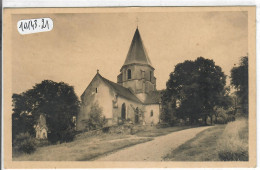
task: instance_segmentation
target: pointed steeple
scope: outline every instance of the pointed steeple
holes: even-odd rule
[[[125,61],[123,66],[131,64],[141,64],[148,65],[152,67],[151,61],[150,60],[148,56],[142,41],[141,36],[139,32],[139,31],[138,27],[137,27],[133,38],[131,44]]]

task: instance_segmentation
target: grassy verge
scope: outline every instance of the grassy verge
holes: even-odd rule
[[[94,136],[90,138],[85,138],[77,139],[73,142],[47,146],[38,148],[37,151],[31,154],[23,154],[17,157],[14,156],[13,159],[15,161],[76,161],[89,160],[99,156],[105,154],[121,149],[127,147],[152,140],[151,138],[132,138],[125,136],[123,138],[121,134],[118,138],[118,135],[101,135],[99,136]],[[105,141],[106,136],[109,138]]]
[[[164,159],[170,161],[248,161],[248,119],[240,119],[233,122],[231,122],[226,125],[217,125],[200,133],[194,138],[188,141],[177,148],[170,153],[171,154],[166,155]]]
[[[16,161],[83,161],[92,160],[96,158],[112,152],[118,151],[118,150],[138,144],[153,140],[152,136],[153,137],[169,134],[169,133],[186,129],[191,128],[191,126],[176,127],[162,128],[150,127],[142,127],[142,130],[140,130],[134,135],[121,134],[109,133],[104,133],[93,135],[89,135],[88,133],[84,133],[78,134],[74,141],[69,143],[65,143],[40,147],[34,153],[30,154],[13,155],[13,160]]]
[[[174,150],[169,154],[165,156],[164,160],[169,161],[217,161],[219,160],[218,156],[217,145],[218,138],[220,137],[223,132],[225,128],[225,125],[217,125],[213,127],[208,129],[201,132],[194,138],[188,141],[180,146]]]
[[[218,141],[218,155],[220,160],[225,161],[248,161],[248,120],[246,119],[240,119],[233,122],[228,123],[221,137]]]
[[[169,134],[170,133],[178,131],[187,129],[196,127],[194,126],[178,126],[174,127],[160,128],[156,128],[154,125],[153,127],[149,127],[143,130],[136,133],[135,134],[136,136],[143,137],[155,137]]]

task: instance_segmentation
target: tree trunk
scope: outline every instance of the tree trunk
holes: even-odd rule
[[[205,115],[204,118],[204,124],[207,125],[207,115]]]
[[[210,116],[211,120],[211,126],[213,123],[213,115]]]

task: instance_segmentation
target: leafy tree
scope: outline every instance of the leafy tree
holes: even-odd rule
[[[33,127],[41,114],[44,114],[46,117],[46,121],[49,132],[48,138],[51,142],[55,142],[60,141],[60,142],[67,141],[71,140],[74,127],[75,126],[72,120],[73,116],[76,116],[79,110],[79,101],[74,91],[74,88],[63,82],[58,83],[50,80],[43,80],[40,84],[36,84],[33,88],[19,95],[15,94],[13,96],[13,128],[14,134],[18,133],[19,125],[17,128],[17,122],[25,127],[20,131],[33,133],[35,132],[31,130],[35,127]]]
[[[97,102],[96,102],[92,104],[91,107],[89,114],[89,118],[85,120],[82,120],[82,123],[83,121],[86,127],[86,129],[90,130],[94,130],[103,128],[107,121],[106,120],[105,116],[102,115],[102,109]]]
[[[13,143],[16,136],[21,133],[27,133],[31,135],[34,135],[35,131],[34,128],[34,124],[35,122],[33,117],[32,114],[31,114],[26,111],[27,105],[28,104],[25,99],[24,95],[15,94],[14,93],[12,97],[13,99],[13,105],[12,124],[12,137]]]
[[[163,98],[164,102],[171,104],[173,109],[175,109],[177,118],[185,119],[189,119],[190,123],[196,122],[199,118],[203,118],[205,124],[209,115],[211,117],[211,121],[214,113],[214,106],[221,104],[220,99],[224,97],[225,91],[226,77],[219,66],[215,65],[213,60],[206,59],[202,57],[198,57],[195,61],[186,61],[182,63],[176,65],[174,72],[170,72],[170,79],[167,81],[166,88],[167,97]]]
[[[160,121],[161,119],[163,123],[168,123],[170,125],[174,125],[175,122],[177,117],[176,116],[176,111],[175,107],[176,105],[176,101],[173,97],[172,98],[170,93],[167,93],[167,91],[163,91],[162,94],[162,111],[160,115]]]
[[[237,95],[239,99],[239,103],[242,107],[242,110],[247,116],[248,112],[248,56],[244,56],[246,57],[242,57],[240,61],[240,65],[237,67],[233,67],[231,71],[231,83],[236,89],[236,95]]]

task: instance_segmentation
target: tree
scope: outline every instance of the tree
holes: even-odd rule
[[[25,96],[22,94],[13,94],[12,98],[13,100],[13,105],[12,124],[12,139],[14,143],[14,141],[16,136],[21,133],[28,133],[31,135],[35,134],[34,129],[34,120],[33,115],[27,112],[27,107],[28,103],[25,99]]]
[[[224,92],[223,96],[219,97],[220,98],[216,101],[218,102],[216,106],[214,107],[215,123],[219,123],[218,120],[219,117],[225,118],[224,113],[225,111],[225,114],[229,114],[227,116],[230,114],[233,114],[233,99],[231,95],[230,94],[230,88],[228,88],[226,87],[224,91]],[[227,121],[224,122],[227,123]]]
[[[247,115],[248,115],[248,56],[246,56],[241,58],[240,63],[238,67],[233,67],[231,71],[231,83],[236,89],[236,94],[239,99],[239,104],[241,105],[243,113]]]
[[[74,127],[73,116],[76,116],[79,110],[79,101],[74,91],[74,88],[63,82],[58,83],[50,80],[43,80],[40,84],[36,84],[33,88],[21,94],[13,94],[13,131],[17,129],[15,120],[27,127],[21,130],[25,132],[28,131],[32,134],[33,133],[31,130],[35,124],[41,114],[46,115],[46,121],[49,132],[48,138],[51,142],[55,142],[59,141],[62,142],[71,140]],[[26,121],[21,121],[23,116]]]
[[[102,109],[97,102],[96,102],[92,104],[91,107],[89,114],[89,118],[85,120],[82,120],[85,124],[86,129],[90,130],[94,130],[103,128],[107,121],[106,120],[105,116],[102,115]]]
[[[219,66],[215,65],[213,60],[206,59],[202,57],[198,57],[195,61],[186,61],[182,63],[176,65],[174,72],[170,72],[170,77],[166,84],[167,88],[166,89],[167,98],[163,98],[164,103],[169,103],[172,105],[172,109],[176,110],[176,114],[177,118],[185,119],[185,120],[189,119],[190,123],[196,122],[198,119],[203,118],[205,125],[209,115],[212,123],[212,117],[214,113],[214,106],[219,105],[221,99],[225,93],[226,77]]]
[[[176,105],[176,101],[172,96],[171,94],[164,90],[162,93],[162,101],[161,105],[162,107],[162,111],[160,115],[160,120],[162,120],[162,122],[167,123],[170,125],[174,125],[174,124],[176,120],[176,111],[175,107]]]

